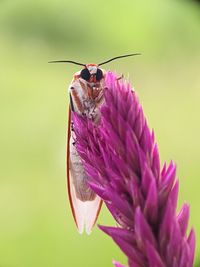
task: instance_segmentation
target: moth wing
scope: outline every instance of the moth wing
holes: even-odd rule
[[[68,131],[67,152],[67,178],[68,194],[71,208],[74,219],[78,229],[79,233],[83,233],[85,227],[85,229],[87,234],[90,234],[91,230],[95,223],[98,217],[101,208],[102,202],[102,201],[97,195],[93,200],[89,201],[81,201],[81,200],[77,198],[74,184],[73,183],[74,173],[75,173],[72,165],[70,161],[70,148],[71,130],[71,110],[69,109]]]

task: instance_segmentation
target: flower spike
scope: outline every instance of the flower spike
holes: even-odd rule
[[[176,177],[176,166],[172,161],[167,167],[166,164],[160,170],[160,164],[158,148],[154,140],[154,134],[149,129],[141,106],[135,93],[131,88],[131,86],[122,80],[117,80],[115,73],[109,72],[106,75],[104,94],[105,101],[101,109],[101,122],[97,125],[88,119],[74,114],[74,128],[77,136],[76,147],[81,157],[87,173],[90,178],[89,183],[91,187],[103,200],[119,226],[115,227],[100,226],[100,229],[110,236],[127,256],[129,267],[193,267],[195,244],[195,235],[193,229],[188,236],[187,231],[189,215],[189,206],[185,203],[177,216],[176,212],[178,193],[178,181]],[[115,267],[123,267],[120,263],[114,262]]]

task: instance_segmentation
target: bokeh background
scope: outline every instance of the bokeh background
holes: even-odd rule
[[[155,130],[162,162],[174,160],[178,167],[177,174],[180,180],[179,209],[182,202],[189,202],[191,206],[190,225],[195,227],[197,242],[195,266],[200,266],[200,212],[199,208],[200,198],[200,48],[200,6],[198,1],[154,0],[117,0],[102,1],[87,0],[83,1],[51,0],[0,0],[0,7],[0,267],[59,267],[70,266],[75,267],[112,266],[111,260],[116,259],[126,264],[125,257],[111,240],[96,227],[90,236],[78,234],[73,221],[66,192],[65,163],[66,135],[68,112],[68,101],[67,88],[73,75],[80,67],[72,65],[59,65],[47,64],[48,60],[69,59],[85,63],[98,62],[119,55],[134,52],[141,52],[143,56],[124,59],[108,64],[105,68],[122,73],[131,80],[140,99],[150,126]],[[97,223],[113,226],[114,222],[104,206]]]

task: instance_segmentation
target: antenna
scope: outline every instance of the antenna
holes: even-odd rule
[[[86,64],[79,63],[74,61],[68,60],[57,60],[53,61],[49,61],[48,63],[69,63],[77,65],[86,66]]]
[[[141,55],[141,53],[133,53],[135,54],[131,54],[119,56],[112,58],[106,61],[99,64],[97,65],[100,66],[106,64],[114,60],[121,58],[128,57],[132,56]]]

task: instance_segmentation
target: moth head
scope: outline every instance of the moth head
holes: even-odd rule
[[[88,64],[84,66],[86,67],[82,69],[80,73],[80,77],[88,82],[99,82],[103,77],[103,72],[100,68],[99,69],[97,64]]]

